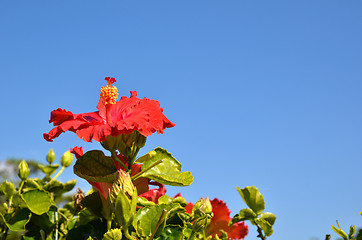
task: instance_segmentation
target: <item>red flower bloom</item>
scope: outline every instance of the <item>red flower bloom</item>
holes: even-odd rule
[[[49,122],[56,126],[48,133],[42,134],[47,141],[51,141],[64,132],[69,131],[75,132],[78,137],[88,142],[94,140],[98,142],[105,141],[108,135],[117,136],[124,133],[127,134],[137,131],[146,137],[155,132],[159,133],[163,133],[165,129],[176,126],[165,117],[158,101],[146,98],[143,99],[137,98],[137,92],[132,90],[130,99],[124,96],[118,101],[115,101],[118,96],[117,88],[111,85],[117,80],[107,77],[108,86],[101,88],[101,97],[97,106],[98,111],[94,112],[77,114],[59,108],[51,112],[51,116]]]
[[[243,223],[245,222],[242,222],[236,223],[230,226],[228,226],[228,224],[232,218],[230,217],[230,213],[231,213],[228,208],[224,202],[216,198],[211,201],[212,209],[212,211],[214,215],[207,229],[207,236],[212,235],[213,238],[217,233],[220,237],[222,235],[221,234],[220,230],[224,230],[229,235],[227,236],[231,239],[244,239],[248,233],[248,226]]]

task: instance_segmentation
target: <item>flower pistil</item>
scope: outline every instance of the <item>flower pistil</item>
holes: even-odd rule
[[[105,79],[108,83],[108,85],[104,87],[104,85],[101,89],[101,91],[100,96],[102,100],[103,98],[104,104],[106,107],[106,119],[107,123],[112,123],[112,121],[110,113],[110,107],[115,104],[116,104],[116,100],[118,99],[118,91],[116,87],[111,85],[115,82],[116,82],[115,78],[107,77]]]

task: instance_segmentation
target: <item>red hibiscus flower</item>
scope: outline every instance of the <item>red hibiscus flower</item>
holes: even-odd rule
[[[124,96],[117,102],[118,93],[117,88],[111,85],[117,80],[107,77],[108,86],[101,88],[101,96],[97,106],[98,111],[94,112],[77,114],[59,108],[51,112],[51,116],[49,122],[56,126],[48,133],[42,134],[47,141],[52,141],[61,134],[67,131],[71,131],[76,133],[78,137],[88,142],[94,140],[98,142],[105,141],[108,135],[117,136],[120,134],[129,134],[136,131],[146,137],[155,132],[159,133],[163,133],[166,128],[170,128],[176,125],[165,117],[158,101],[146,98],[143,99],[137,98],[137,92],[132,90],[130,99]]]
[[[220,230],[224,230],[229,235],[227,236],[231,239],[244,239],[248,233],[248,226],[243,223],[245,222],[242,222],[236,223],[230,226],[228,226],[228,224],[231,220],[230,213],[231,213],[228,208],[224,202],[216,198],[211,201],[212,209],[212,211],[214,215],[212,219],[211,218],[211,222],[207,228],[207,236],[212,235],[213,238],[217,233],[220,237],[222,235],[221,234]]]

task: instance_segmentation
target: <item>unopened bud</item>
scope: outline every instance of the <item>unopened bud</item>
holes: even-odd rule
[[[124,171],[120,169],[117,175],[110,191],[110,195],[109,196],[112,203],[114,203],[120,191],[123,191],[125,194],[129,199],[131,202],[131,198],[135,190],[135,188],[133,184],[130,176],[129,173]]]
[[[71,164],[74,158],[73,154],[71,153],[69,152],[71,151],[66,151],[68,152],[65,152],[62,156],[60,161],[62,166],[67,167],[69,167]]]
[[[18,176],[19,176],[21,180],[26,180],[28,177],[30,173],[30,169],[29,169],[28,165],[25,160],[22,160],[18,166]]]
[[[199,232],[206,228],[210,223],[211,221],[211,217],[209,215],[205,215],[201,217],[196,219],[194,223],[193,222],[193,227],[192,231],[195,232]]]
[[[54,149],[50,149],[46,157],[47,162],[50,164],[52,164],[54,162],[55,158],[55,154],[53,150]]]
[[[195,204],[192,210],[193,213],[196,219],[197,218],[207,214],[211,214],[212,212],[212,206],[210,201],[208,197],[206,199],[202,198],[198,201]]]

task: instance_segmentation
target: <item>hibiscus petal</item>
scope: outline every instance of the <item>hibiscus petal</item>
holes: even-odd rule
[[[147,192],[140,195],[138,196],[142,197],[146,198],[146,199],[155,203],[158,203],[158,199],[166,193],[166,189],[164,185],[157,182],[151,182],[148,184],[157,186],[160,188],[156,189],[152,189]]]

